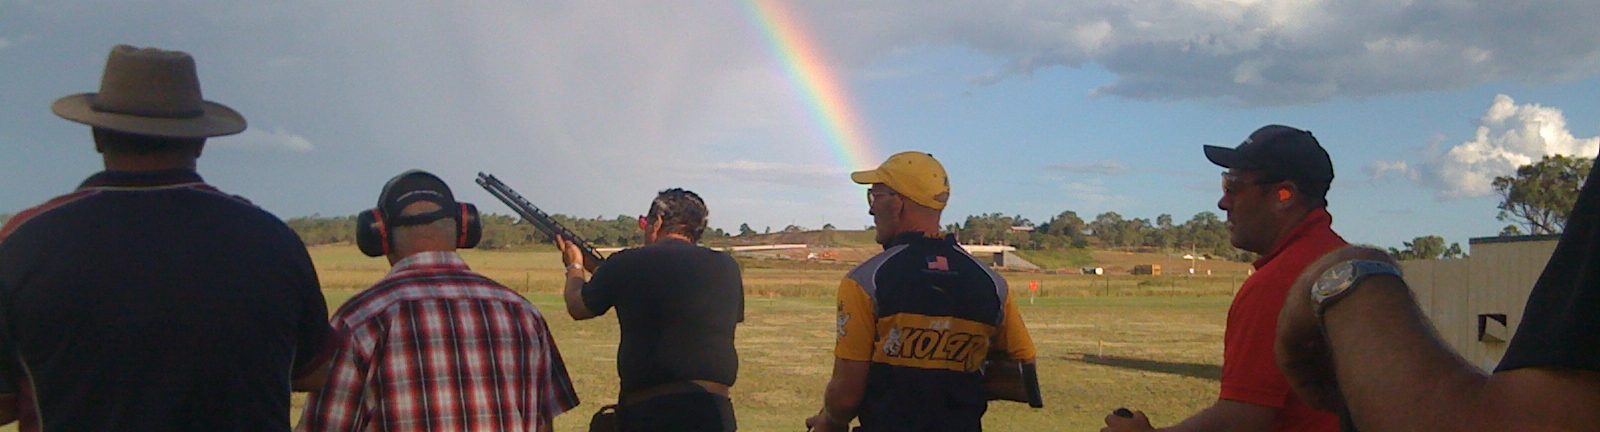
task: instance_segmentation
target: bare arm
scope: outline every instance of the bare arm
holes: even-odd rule
[[[558,236],[555,238],[557,247],[562,251],[564,264],[566,266],[563,293],[564,301],[569,315],[576,320],[586,320],[598,316],[587,308],[582,295],[582,290],[586,282],[586,268],[594,268],[584,258],[578,247],[574,244],[566,241],[563,237]],[[578,265],[574,263],[583,263]]]
[[[586,281],[584,277],[583,270],[568,268],[566,275],[566,280],[563,292],[563,295],[568,313],[574,320],[586,320],[596,316],[593,312],[588,309],[584,302],[582,295],[582,289]]]
[[[1324,323],[1340,388],[1358,427],[1364,431],[1415,430],[1501,431],[1506,430],[1600,430],[1600,375],[1594,372],[1527,369],[1504,372],[1490,376],[1463,360],[1438,338],[1402,280],[1388,275],[1364,279],[1349,295],[1326,311]]]
[[[16,394],[0,394],[0,425],[10,424],[18,420],[18,410]]]
[[[1219,400],[1212,406],[1199,412],[1177,425],[1160,429],[1153,429],[1147,416],[1141,411],[1136,411],[1131,419],[1108,414],[1105,420],[1107,425],[1101,432],[1140,431],[1150,431],[1154,430],[1179,432],[1200,431],[1239,431],[1252,432],[1269,430],[1278,410],[1275,408],[1228,400]]]
[[[333,362],[327,361],[320,366],[316,366],[313,370],[306,372],[303,376],[296,378],[292,381],[292,390],[302,392],[320,392],[328,380]]]
[[[847,431],[849,422],[856,417],[864,396],[871,362],[835,358],[833,375],[826,389],[823,411],[807,421],[807,426],[819,431]]]
[[[1176,432],[1225,431],[1265,432],[1269,430],[1278,410],[1270,407],[1228,400],[1218,400],[1214,405],[1197,413],[1179,424],[1158,430]]]

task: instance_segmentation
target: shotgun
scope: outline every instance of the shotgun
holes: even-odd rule
[[[510,207],[526,221],[532,224],[551,238],[552,242],[557,235],[578,246],[587,263],[591,263],[596,266],[604,262],[604,258],[600,256],[591,244],[575,233],[571,231],[532,204],[518,193],[492,175],[480,172],[476,182],[491,194]]]
[[[1032,363],[1024,363],[1011,358],[1005,351],[994,350],[989,352],[984,364],[984,383],[988,400],[999,400],[1025,403],[1033,408],[1043,408],[1042,394],[1038,379],[1036,365]]]

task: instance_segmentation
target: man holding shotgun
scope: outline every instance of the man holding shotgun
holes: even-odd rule
[[[579,245],[560,235],[555,236],[566,266],[565,300],[569,314],[578,321],[593,318],[615,307],[622,333],[617,355],[621,390],[617,411],[621,431],[732,431],[737,428],[729,393],[737,375],[738,359],[734,344],[734,328],[743,318],[743,289],[739,265],[727,254],[696,245],[707,225],[708,210],[703,200],[693,192],[675,188],[660,192],[639,222],[647,245],[615,253],[602,264],[588,260]]]

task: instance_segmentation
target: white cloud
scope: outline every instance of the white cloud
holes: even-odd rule
[[[1496,95],[1492,105],[1480,120],[1473,139],[1430,155],[1420,168],[1420,181],[1436,189],[1439,197],[1449,199],[1487,196],[1493,193],[1491,182],[1494,177],[1513,174],[1517,167],[1535,162],[1544,156],[1559,155],[1594,157],[1600,149],[1600,137],[1576,138],[1568,129],[1565,117],[1561,110],[1536,104],[1518,105],[1509,95]]]
[[[309,152],[315,149],[313,144],[303,136],[289,132],[282,128],[276,128],[269,131],[259,128],[251,128],[235,136],[213,139],[216,145],[229,148],[283,150],[301,153]]]
[[[1123,208],[1130,202],[1127,197],[1111,192],[1102,181],[1095,179],[1090,181],[1066,183],[1062,186],[1073,203],[1089,208]]]
[[[843,169],[830,169],[829,141],[801,90],[796,89],[744,2],[597,1],[490,1],[463,6],[424,3],[379,9],[363,2],[309,2],[196,5],[178,3],[65,5],[71,12],[27,10],[5,16],[8,24],[32,23],[52,45],[74,40],[83,45],[30,51],[31,36],[12,36],[4,55],[32,51],[62,58],[69,52],[96,66],[103,64],[107,34],[120,41],[188,50],[197,55],[208,96],[239,108],[259,124],[290,125],[294,132],[256,128],[242,136],[214,140],[222,146],[318,152],[320,160],[345,162],[349,169],[324,170],[304,177],[326,184],[377,178],[418,166],[466,179],[478,170],[529,179],[580,179],[582,187],[532,188],[530,199],[570,202],[569,214],[602,214],[629,207],[695,168],[718,161],[694,188],[764,197],[826,178],[839,195],[859,199],[859,189],[843,180]],[[990,80],[1014,80],[1054,68],[1096,66],[1112,76],[1097,93],[1121,98],[1163,100],[1196,99],[1263,105],[1456,88],[1505,79],[1546,82],[1592,77],[1600,63],[1600,5],[1590,0],[1550,0],[1536,8],[1514,2],[1476,2],[1149,0],[1013,0],[978,3],[965,0],[820,0],[789,3],[835,75],[890,87],[978,59],[990,61]],[[1097,200],[1118,199],[1098,183],[1075,183],[1066,192]],[[1076,167],[1126,175],[1151,172],[1150,167],[1105,163]],[[780,218],[784,209],[758,206],[740,218]],[[180,32],[140,24],[154,20],[194,23]],[[94,72],[83,72],[74,88],[92,87]],[[104,31],[84,35],[67,31],[85,24]],[[1191,183],[1215,191],[1214,175]],[[750,180],[751,185],[723,186],[718,179]],[[837,215],[861,219],[860,208],[846,208]],[[824,208],[822,197],[793,198]],[[954,83],[968,92],[991,91],[971,84]],[[878,142],[884,150],[911,143]],[[21,35],[30,30],[14,24],[6,28]],[[942,62],[952,52],[960,64]]]
[[[1110,176],[1123,174],[1131,170],[1128,166],[1116,161],[1103,160],[1099,161],[1079,163],[1068,163],[1054,164],[1046,166],[1046,170],[1069,173],[1101,175]]]
[[[1368,0],[1306,2],[1302,0],[1159,0],[1135,2],[1116,0],[1024,0],[975,5],[966,0],[890,0],[867,2],[838,0],[801,3],[832,47],[844,48],[858,64],[868,64],[885,54],[916,47],[953,45],[972,49],[998,60],[992,72],[971,79],[978,86],[1014,77],[1028,77],[1040,69],[1098,64],[1117,76],[1115,81],[1096,90],[1096,94],[1148,100],[1213,99],[1248,105],[1300,104],[1340,97],[1362,97],[1421,91],[1457,89],[1492,81],[1511,80],[1539,83],[1575,80],[1600,73],[1600,27],[1600,4],[1589,0],[1544,0],[1535,5],[1491,1],[1419,2]]]
[[[1403,161],[1380,161],[1373,162],[1364,168],[1370,179],[1377,181],[1385,180],[1392,177],[1415,181],[1419,179],[1419,174],[1416,170],[1411,168],[1407,162]]]
[[[830,183],[840,182],[846,175],[844,170],[828,166],[740,160],[729,162],[715,162],[693,172],[702,172],[724,180],[764,182],[789,186],[807,187],[825,182]]]

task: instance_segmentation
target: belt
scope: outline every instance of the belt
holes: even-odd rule
[[[705,392],[728,397],[730,392],[730,386],[715,382],[703,380],[690,380],[664,384],[622,394],[619,399],[619,404],[624,406],[638,403],[661,396],[694,392]]]

